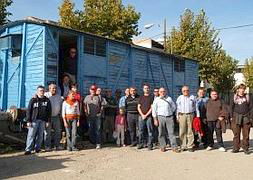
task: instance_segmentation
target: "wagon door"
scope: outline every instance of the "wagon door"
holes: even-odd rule
[[[19,83],[20,67],[21,63],[20,61],[21,57],[21,53],[22,35],[18,34],[20,35],[15,35],[7,36],[1,39],[1,41],[2,47],[0,52],[1,64],[1,95],[1,108],[4,109],[8,109],[6,108],[15,105],[13,106],[18,106],[18,101]]]

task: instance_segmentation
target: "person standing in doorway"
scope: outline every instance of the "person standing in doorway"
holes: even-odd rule
[[[71,83],[75,83],[76,82],[77,66],[77,50],[74,48],[70,48],[69,52],[69,56],[68,57],[64,59],[63,67],[64,69],[64,73],[68,75],[70,78]]]
[[[66,98],[67,97],[70,90],[70,79],[69,75],[65,74],[63,77],[62,82],[62,84],[60,84],[61,93],[60,93],[63,98]]]

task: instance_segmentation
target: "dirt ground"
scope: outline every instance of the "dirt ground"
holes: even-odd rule
[[[85,180],[94,179],[102,180],[107,179],[114,180],[118,179],[145,180],[157,179],[186,180],[190,179],[201,180],[236,180],[240,179],[249,180],[253,180],[253,154],[245,156],[243,152],[236,154],[231,154],[232,137],[232,133],[229,129],[224,136],[225,144],[228,150],[227,152],[221,152],[214,150],[208,152],[205,150],[198,150],[193,153],[187,152],[176,154],[170,151],[163,153],[158,150],[149,151],[145,149],[141,150],[134,148],[127,147],[123,148],[111,147],[105,147],[101,150],[87,149],[77,152],[69,152],[65,151],[55,152],[47,152],[29,156],[24,156],[22,152],[18,153],[3,155],[0,156],[0,179],[49,179],[81,179]]]

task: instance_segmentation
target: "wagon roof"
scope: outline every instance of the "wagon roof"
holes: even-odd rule
[[[81,30],[76,30],[69,28],[61,26],[60,25],[51,23],[44,20],[37,21],[35,20],[30,20],[26,19],[24,20],[17,20],[9,23],[1,27],[0,28],[0,33],[4,31],[6,28],[15,26],[20,25],[24,23],[32,24],[36,24],[40,25],[49,26],[66,30],[67,31],[71,31],[80,34],[84,34],[101,38],[116,42],[128,45],[137,49],[145,50],[145,51],[163,55],[164,56],[169,56],[169,57],[178,59],[182,60],[186,60],[197,61],[198,63],[198,60],[185,57],[173,54],[165,53],[165,52],[153,49],[140,46],[125,42],[109,38],[94,34],[86,32],[80,31]]]

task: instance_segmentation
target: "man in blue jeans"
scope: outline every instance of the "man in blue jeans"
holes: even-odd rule
[[[97,87],[94,85],[93,84],[90,88],[90,95],[86,96],[84,100],[84,110],[86,114],[89,126],[89,137],[91,142],[95,144],[96,144],[96,149],[101,149],[101,116],[103,109],[103,105],[104,107],[106,103],[104,100],[100,99],[98,95],[96,93]]]
[[[138,105],[139,118],[138,122],[139,128],[139,143],[137,147],[137,149],[142,149],[144,146],[144,140],[147,139],[148,150],[152,150],[153,132],[153,124],[151,115],[152,109],[151,107],[153,102],[153,96],[150,95],[150,88],[148,84],[144,84],[143,87],[143,89],[144,95],[139,98]],[[148,133],[147,137],[146,135],[146,130]]]
[[[42,85],[37,87],[37,92],[36,96],[31,99],[28,106],[27,113],[27,122],[28,132],[26,144],[25,155],[29,155],[34,148],[36,153],[39,153],[41,150],[41,146],[43,139],[43,133],[45,129],[45,126],[49,126],[51,115],[51,105],[50,100],[46,97],[44,95],[45,89]]]
[[[44,138],[45,150],[47,151],[51,151],[52,145],[51,147],[51,142],[52,138],[53,138],[55,149],[56,151],[60,150],[64,150],[63,149],[60,145],[61,135],[62,128],[60,127],[62,126],[60,117],[63,98],[58,94],[57,93],[57,86],[55,83],[51,83],[49,86],[49,92],[46,92],[45,95],[50,100],[52,108],[51,122],[48,127],[45,128],[44,134]],[[51,132],[52,128],[54,130],[53,137],[52,136]]]

